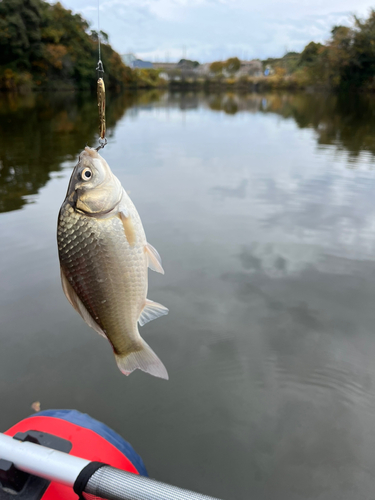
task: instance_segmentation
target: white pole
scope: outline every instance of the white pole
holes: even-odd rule
[[[0,433],[0,458],[13,463],[16,468],[30,474],[73,487],[75,480],[84,467],[85,467],[91,462],[86,460],[58,451],[43,446],[28,442],[22,442]]]
[[[218,499],[169,485],[144,477],[108,466],[104,466],[92,474],[89,479],[84,491],[98,497],[110,500],[218,500]],[[0,433],[0,458],[13,463],[16,468],[30,474],[73,487],[78,475],[90,462],[86,460],[30,442],[22,442]]]

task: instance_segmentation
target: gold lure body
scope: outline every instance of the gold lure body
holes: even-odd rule
[[[97,93],[99,113],[100,127],[99,125],[100,131],[100,137],[103,141],[105,138],[106,131],[105,112],[105,86],[103,78],[99,78],[97,82]]]

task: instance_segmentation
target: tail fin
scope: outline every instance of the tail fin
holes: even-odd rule
[[[167,371],[164,365],[158,357],[145,341],[142,338],[142,346],[141,350],[123,356],[115,355],[116,360],[118,367],[123,374],[128,375],[138,368],[139,369],[154,376],[168,380],[169,379]]]

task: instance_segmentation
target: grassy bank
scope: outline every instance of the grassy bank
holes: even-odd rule
[[[243,76],[237,79],[233,78],[208,78],[184,79],[177,81],[171,81],[168,85],[170,90],[175,91],[203,90],[211,92],[233,91],[248,92],[259,92],[277,90],[297,91],[298,90],[333,90],[329,86],[321,84],[314,84],[307,80],[298,79],[293,75],[274,75],[270,76]]]

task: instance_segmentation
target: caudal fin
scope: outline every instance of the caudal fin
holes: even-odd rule
[[[136,352],[133,352],[124,356],[115,355],[116,360],[118,367],[123,374],[130,375],[135,369],[139,369],[154,376],[168,380],[169,379],[167,371],[164,365],[158,357],[145,341],[142,338],[142,349]]]

